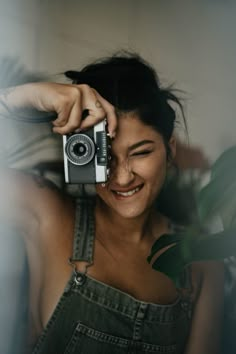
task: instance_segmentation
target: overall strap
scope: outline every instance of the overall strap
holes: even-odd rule
[[[94,247],[95,227],[94,212],[95,200],[91,198],[77,198],[76,200],[75,221],[74,236],[73,249],[73,253],[71,258],[71,262],[82,261],[88,262],[89,264],[93,264],[93,251]]]

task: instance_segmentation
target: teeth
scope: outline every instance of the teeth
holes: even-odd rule
[[[116,194],[126,197],[127,196],[131,196],[140,190],[140,187],[138,187],[130,191],[126,192],[120,192],[116,191]]]

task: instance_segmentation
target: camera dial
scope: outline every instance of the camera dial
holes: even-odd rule
[[[72,134],[68,139],[65,146],[65,152],[69,161],[75,165],[85,165],[89,163],[93,158],[95,153],[95,144],[91,138],[87,135],[83,134]]]

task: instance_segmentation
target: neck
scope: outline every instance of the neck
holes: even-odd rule
[[[121,216],[115,212],[110,208],[99,198],[96,205],[96,224],[103,236],[107,235],[112,241],[116,240],[128,243],[137,244],[142,242],[148,237],[152,236],[155,226],[160,219],[160,216],[157,217],[157,213],[151,209],[139,216],[134,218],[125,218]]]

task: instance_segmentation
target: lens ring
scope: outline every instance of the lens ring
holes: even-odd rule
[[[82,134],[73,134],[73,135],[69,137],[66,143],[65,148],[65,152],[69,161],[73,164],[76,165],[80,165],[80,166],[88,164],[93,158],[95,153],[95,145],[93,141],[88,135]]]

